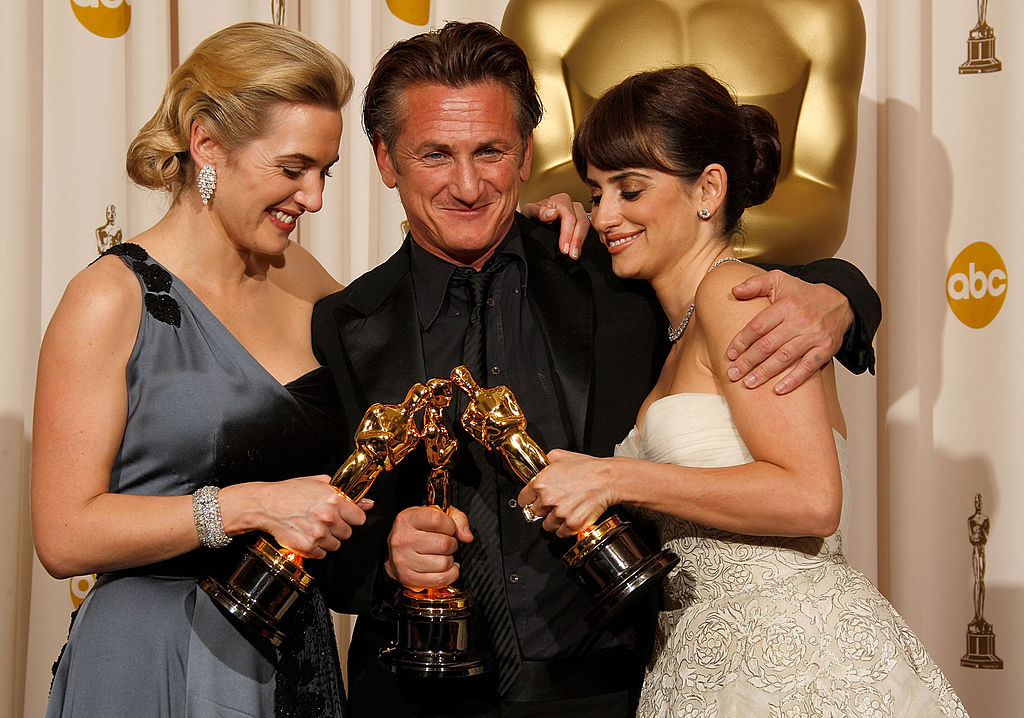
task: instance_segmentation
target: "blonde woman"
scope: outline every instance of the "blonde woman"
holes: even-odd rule
[[[312,354],[309,325],[313,303],[340,287],[309,253],[289,239],[299,217],[322,206],[325,182],[338,158],[343,106],[351,94],[351,75],[334,54],[297,32],[272,25],[245,23],[226,28],[203,41],[171,76],[160,107],[134,140],[127,154],[127,173],[138,185],[170,193],[171,207],[156,225],[112,249],[72,279],[52,319],[41,348],[35,410],[32,499],[34,539],[41,562],[56,578],[96,572],[98,582],[80,608],[56,670],[47,716],[343,715],[344,696],[329,615],[318,592],[303,605],[279,651],[233,623],[196,584],[207,573],[221,575],[236,565],[246,532],[263,531],[303,556],[319,558],[338,547],[365,518],[363,511],[328,485],[332,384]]]

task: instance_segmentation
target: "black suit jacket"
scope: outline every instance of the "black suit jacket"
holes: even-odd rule
[[[620,280],[612,274],[608,254],[598,242],[588,242],[579,261],[569,259],[557,252],[557,235],[551,229],[517,216],[528,267],[527,298],[545,337],[554,370],[558,377],[571,431],[571,449],[606,456],[630,429],[639,407],[655,379],[667,346],[662,312],[646,283]],[[342,291],[318,302],[313,313],[314,352],[321,363],[331,367],[341,400],[343,456],[351,449],[351,437],[366,408],[374,402],[398,403],[412,384],[426,379],[410,264],[409,239],[396,254]],[[405,507],[423,504],[427,469],[422,450],[417,448],[396,470],[379,478],[368,495],[376,501],[367,521],[329,562],[325,574],[331,608],[360,615],[350,656],[350,683],[359,683],[361,672],[375,672],[376,650],[393,630],[388,622],[373,619],[382,615],[379,600],[390,592],[382,568],[388,535],[395,515]],[[555,619],[580,621],[589,603],[581,604],[580,615]],[[451,339],[461,345],[461,335]]]
[[[647,283],[619,279],[612,274],[609,256],[598,241],[588,241],[578,262],[558,253],[556,231],[517,215],[528,267],[528,300],[544,335],[570,422],[572,450],[607,456],[632,427],[639,407],[656,378],[668,347],[664,315]],[[318,360],[331,368],[341,400],[340,459],[349,453],[356,426],[370,403],[399,403],[413,383],[426,380],[407,238],[405,244],[386,262],[357,279],[349,287],[318,302],[313,313],[313,344]],[[350,687],[354,695],[372,691],[380,715],[402,715],[409,702],[396,696],[376,664],[376,652],[390,640],[393,629],[383,600],[392,594],[395,586],[383,573],[387,537],[396,514],[406,507],[423,504],[428,467],[419,448],[394,471],[379,478],[368,495],[377,502],[364,525],[324,564],[322,580],[332,609],[359,614],[349,658]],[[860,341],[848,342],[861,359],[860,372],[871,358],[870,344],[877,322],[877,296],[855,268],[837,260],[826,260],[799,273],[806,279],[841,285],[858,315]],[[642,670],[646,621],[638,619],[639,660],[626,670]],[[552,617],[552,620],[579,621],[592,603],[581,591],[579,615]],[[461,335],[451,341],[461,344]]]

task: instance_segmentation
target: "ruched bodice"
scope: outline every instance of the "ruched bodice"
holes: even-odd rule
[[[656,524],[661,540],[681,557],[680,564],[665,585],[666,607],[677,608],[696,600],[718,598],[750,590],[754,582],[778,581],[793,572],[816,567],[829,560],[842,561],[842,539],[848,508],[846,440],[834,431],[843,479],[843,508],[840,529],[829,538],[754,536],[737,534],[707,527],[685,520],[645,510],[642,514]],[[616,454],[664,463],[706,468],[740,465],[754,461],[731,419],[728,406],[723,396],[712,394],[687,393],[664,396],[649,407],[642,432],[635,428],[616,449]]]
[[[825,539],[751,536],[714,529],[679,518],[642,510],[641,514],[655,523],[663,544],[680,555],[680,564],[664,582],[665,610],[659,616],[656,644],[643,686],[638,717],[685,716],[696,718],[767,716],[856,716],[865,718],[917,716],[967,716],[948,682],[904,621],[866,578],[847,564],[842,552],[842,535],[848,513],[846,441],[834,432],[844,486],[841,529]],[[616,449],[616,454],[656,462],[704,468],[740,465],[754,461],[733,422],[724,396],[688,393],[666,396],[649,406],[642,430],[634,429]]]

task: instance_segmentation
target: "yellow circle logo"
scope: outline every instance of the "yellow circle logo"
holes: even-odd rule
[[[91,574],[90,575],[78,576],[74,577],[69,580],[69,586],[72,603],[75,609],[79,608],[93,586],[96,579],[95,575]]]
[[[394,16],[408,23],[415,25],[425,25],[429,22],[430,6],[430,0],[386,0],[386,4]]]
[[[986,242],[975,242],[962,250],[951,265],[947,278],[946,290],[948,302],[953,312],[962,323],[972,328],[986,327],[998,314],[1004,302],[1008,285],[1008,277],[1005,263],[995,248]]]
[[[124,35],[131,23],[131,6],[128,0],[70,0],[74,15],[83,26],[95,35],[106,38],[115,38]]]

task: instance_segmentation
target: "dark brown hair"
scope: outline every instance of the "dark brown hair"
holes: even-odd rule
[[[487,82],[495,82],[505,87],[513,98],[517,124],[524,141],[540,121],[542,109],[528,61],[521,48],[491,25],[483,22],[449,22],[442,28],[395,43],[379,60],[373,72],[365,93],[363,105],[363,127],[371,142],[379,134],[390,152],[393,148],[404,122],[403,92],[409,87],[422,84],[433,84],[456,88]]]
[[[188,148],[192,122],[198,120],[220,146],[231,152],[240,149],[263,134],[271,111],[282,103],[307,103],[339,112],[350,97],[353,82],[351,74],[338,57],[318,43],[296,31],[272,24],[249,22],[229,26],[204,39],[169,78],[159,109],[140,130],[127,151],[126,168],[130,178],[139,185],[153,189],[163,189],[175,194],[194,177],[195,171]]]
[[[781,168],[781,147],[776,121],[768,111],[756,105],[738,105],[728,90],[701,68],[694,66],[678,66],[636,74],[604,93],[590,109],[576,131],[572,151],[573,162],[581,178],[585,179],[588,164],[605,171],[629,168],[650,168],[672,174],[688,182],[695,181],[709,164],[718,163],[724,167],[728,178],[728,187],[723,210],[723,232],[728,238],[738,231],[740,218],[745,208],[763,203],[772,195]]]

